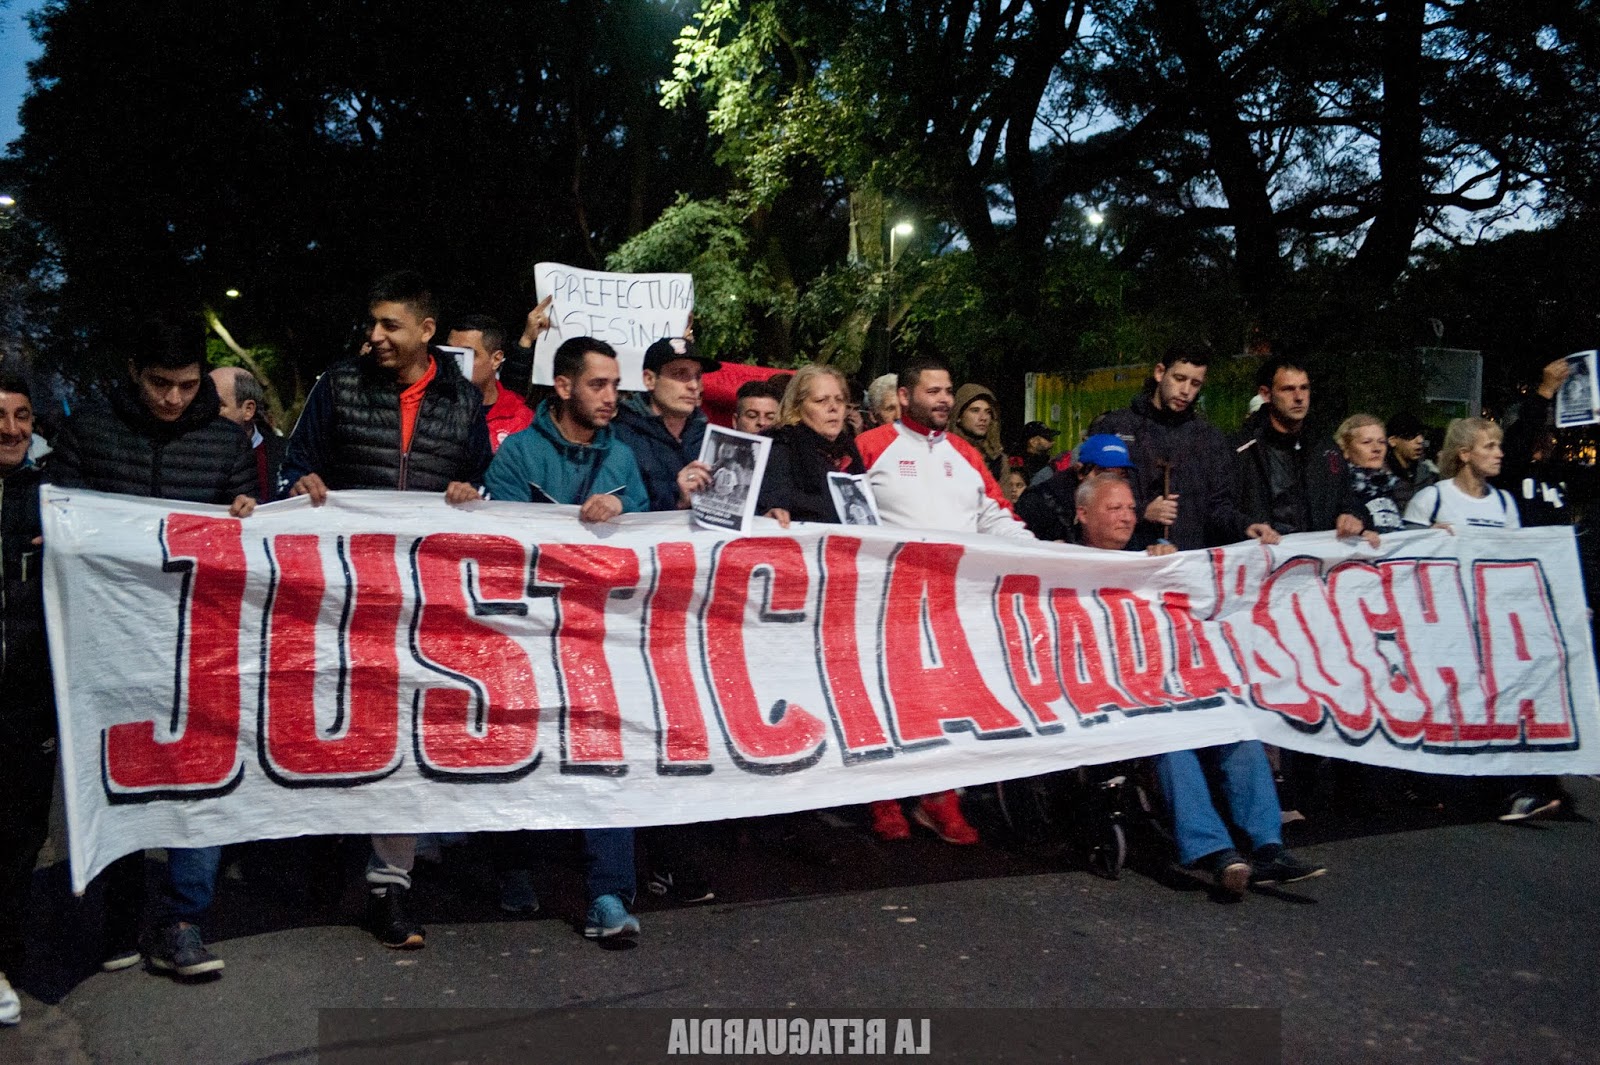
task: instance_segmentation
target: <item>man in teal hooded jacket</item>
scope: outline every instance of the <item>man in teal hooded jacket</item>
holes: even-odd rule
[[[617,411],[620,372],[614,350],[602,340],[584,337],[566,340],[555,352],[553,367],[554,397],[539,404],[532,426],[505,439],[486,472],[483,482],[495,500],[547,502],[580,506],[579,517],[584,522],[609,522],[623,513],[647,510],[649,497],[631,449],[616,439],[609,426]],[[587,892],[590,905],[584,935],[597,939],[638,936],[640,924],[629,910],[636,893],[633,829],[585,829],[584,847],[588,861]],[[527,874],[512,865],[505,872]],[[525,900],[521,909],[537,909]]]
[[[591,522],[608,521],[623,513],[648,510],[649,503],[645,485],[633,453],[615,435],[610,425],[617,412],[620,375],[614,350],[603,341],[583,336],[565,341],[555,353],[553,371],[555,396],[539,405],[532,426],[505,439],[485,475],[485,485],[493,499],[580,505],[580,519]]]

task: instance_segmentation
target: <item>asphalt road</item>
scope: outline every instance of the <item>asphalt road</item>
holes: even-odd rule
[[[95,971],[95,901],[63,898],[60,866],[40,870],[34,917],[35,963],[17,978],[25,994],[23,1025],[0,1031],[0,1062],[315,1062],[319,1009],[331,1007],[626,1007],[838,1015],[960,1007],[1075,1007],[1096,1010],[1246,1008],[1281,1010],[1282,1060],[1296,1062],[1594,1062],[1600,1059],[1600,997],[1597,993],[1600,857],[1596,826],[1583,816],[1515,826],[1474,819],[1456,803],[1444,814],[1396,809],[1360,820],[1324,810],[1290,836],[1291,845],[1330,867],[1327,877],[1231,903],[1167,874],[1155,841],[1137,841],[1136,867],[1114,882],[1085,873],[1055,848],[994,844],[956,850],[927,837],[892,846],[871,840],[855,810],[815,823],[798,846],[770,823],[717,828],[705,851],[719,899],[696,908],[641,903],[644,933],[633,950],[605,950],[579,936],[580,877],[563,851],[541,875],[544,909],[535,919],[507,919],[498,911],[491,873],[474,845],[446,848],[442,865],[422,867],[415,897],[430,932],[426,951],[389,953],[358,929],[360,841],[309,858],[289,844],[229,872],[206,934],[228,967],[220,979],[191,985],[135,969],[111,975]],[[632,1014],[589,1012],[597,1054]],[[1600,784],[1568,780],[1580,814],[1600,810]],[[1156,1015],[1104,1013],[1102,1018],[1135,1032]],[[1056,1060],[1111,1060],[1076,1054],[1065,1019]],[[382,1060],[422,1060],[402,1049]],[[1186,1060],[1239,1060],[1195,1053]]]

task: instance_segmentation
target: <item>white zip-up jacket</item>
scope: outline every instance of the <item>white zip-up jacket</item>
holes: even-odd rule
[[[989,534],[1024,539],[1034,539],[1023,523],[1015,517],[977,449],[960,439],[905,419],[863,433],[856,441],[881,518],[885,524],[923,530]]]

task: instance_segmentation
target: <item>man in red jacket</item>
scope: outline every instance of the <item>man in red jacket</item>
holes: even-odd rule
[[[483,394],[484,412],[489,431],[491,446],[496,452],[505,438],[530,426],[533,421],[533,413],[521,396],[511,388],[501,387],[497,375],[505,360],[505,330],[493,319],[484,315],[471,315],[460,320],[448,335],[449,346],[470,348],[474,353],[471,381]]]

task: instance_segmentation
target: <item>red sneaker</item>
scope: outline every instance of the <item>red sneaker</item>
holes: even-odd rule
[[[979,834],[966,820],[961,813],[958,794],[954,790],[923,796],[913,812],[912,817],[918,824],[930,830],[945,842],[956,845],[973,845],[980,842]]]
[[[871,807],[872,830],[879,839],[885,841],[899,841],[909,839],[911,832],[910,827],[898,799],[872,802]]]

